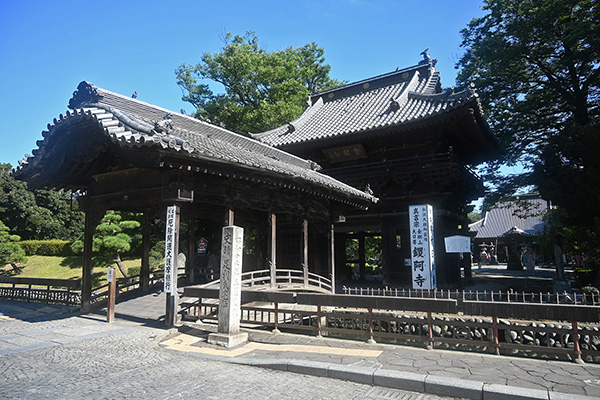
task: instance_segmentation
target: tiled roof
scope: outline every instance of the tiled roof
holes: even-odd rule
[[[544,225],[542,216],[543,212],[547,210],[548,206],[547,201],[537,198],[519,199],[520,206],[514,202],[508,202],[499,204],[494,208],[486,212],[481,220],[469,225],[470,231],[477,232],[475,238],[482,239],[486,239],[502,237],[510,233],[519,233],[532,236],[542,233]]]
[[[467,103],[472,103],[472,107],[481,112],[476,93],[469,89],[455,93],[453,89],[442,91],[439,74],[435,69],[433,63],[419,65],[351,84],[342,87],[312,95],[309,100],[310,105],[298,119],[288,124],[266,132],[254,134],[253,137],[276,147],[280,147],[365,132],[412,123],[446,113],[459,108]]]
[[[134,99],[96,87],[87,82],[81,82],[69,103],[71,110],[54,120],[42,134],[45,138],[37,142],[39,148],[33,151],[33,156],[23,160],[13,173],[16,177],[26,177],[35,173],[36,168],[41,168],[48,157],[46,146],[54,133],[60,125],[76,119],[89,119],[98,125],[103,133],[120,146],[126,148],[154,147],[182,158],[234,165],[246,172],[256,172],[265,176],[289,179],[291,187],[307,186],[324,191],[324,195],[339,200],[346,198],[352,203],[357,201],[362,204],[376,202],[377,198],[318,172],[320,167],[312,161],[308,161],[229,131],[220,127]]]

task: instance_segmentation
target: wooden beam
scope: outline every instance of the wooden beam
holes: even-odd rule
[[[234,224],[234,214],[235,216],[233,209],[229,208],[228,210],[227,217],[227,225],[229,226],[233,226]]]
[[[276,287],[276,214],[269,214],[270,235],[269,248],[269,258],[270,280],[270,285],[272,289]]]
[[[195,267],[196,250],[195,227],[196,214],[194,204],[190,204],[189,209],[188,234],[188,253],[186,269],[186,273],[189,283],[194,283],[195,279],[194,273]]]
[[[84,242],[83,257],[82,280],[81,305],[81,312],[86,313],[91,311],[92,272],[92,255],[93,237],[96,227],[100,222],[104,215],[105,211],[96,209],[94,210],[88,210],[85,214]]]
[[[308,266],[309,262],[308,249],[309,234],[308,233],[308,220],[304,219],[302,227],[303,227],[303,264],[304,286],[306,288],[308,288],[309,281],[308,276],[309,267]]]
[[[330,241],[328,255],[328,267],[330,272],[330,276],[332,289],[332,293],[335,294],[335,244],[334,246],[335,238],[335,234],[334,225],[330,222],[328,231],[329,241]]]
[[[150,218],[151,210],[147,209],[143,215],[142,238],[142,255],[140,276],[142,291],[147,291],[149,288],[149,278],[150,268],[149,264],[150,244]]]

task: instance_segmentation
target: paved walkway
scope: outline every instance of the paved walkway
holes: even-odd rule
[[[63,308],[61,312],[51,313],[53,318],[60,321],[55,330],[11,336],[11,332],[3,332],[0,321],[0,356],[59,345],[63,342],[86,340],[108,334],[127,336],[141,328],[160,333],[160,346],[166,351],[176,354],[199,357],[208,361],[216,361],[298,373],[315,377],[330,377],[380,388],[391,388],[456,398],[489,399],[581,399],[600,398],[600,365],[529,359],[435,349],[431,350],[397,345],[371,344],[355,341],[283,333],[275,334],[262,330],[249,330],[249,342],[232,349],[225,349],[206,343],[207,334],[215,330],[215,325],[187,323],[175,329],[165,330],[162,320],[165,307],[165,298],[163,294],[155,292],[120,302],[116,308],[116,323],[110,325],[101,323],[104,317],[103,311],[79,317]],[[0,302],[0,312],[9,314],[1,318],[12,320],[29,321],[21,308],[32,307],[30,320],[39,320],[45,306],[31,306],[26,303]],[[90,326],[72,322],[80,318],[89,319]]]

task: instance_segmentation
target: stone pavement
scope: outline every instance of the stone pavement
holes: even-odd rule
[[[95,314],[81,315],[64,310],[50,319],[40,318],[39,310],[32,310],[31,320],[25,314],[1,317],[7,306],[0,301],[0,398],[53,398],[45,380],[23,366],[34,365],[39,360],[79,365],[87,382],[103,394],[105,386],[123,394],[120,386],[107,379],[112,379],[135,388],[135,398],[176,398],[165,388],[163,376],[149,369],[165,367],[167,376],[176,380],[179,389],[213,390],[218,398],[239,396],[233,389],[209,388],[203,379],[189,380],[189,374],[199,377],[210,373],[213,380],[215,371],[223,371],[229,378],[219,378],[234,385],[240,378],[245,386],[256,380],[257,392],[243,386],[243,395],[276,398],[333,398],[368,398],[433,398],[437,395],[455,398],[492,399],[581,399],[600,398],[600,365],[540,360],[383,344],[368,344],[363,342],[284,333],[275,334],[262,330],[248,329],[250,341],[235,348],[225,349],[206,343],[207,334],[216,329],[214,325],[187,323],[173,329],[164,329],[165,296],[156,292],[118,303],[116,309],[116,324],[105,324],[102,310]],[[64,384],[68,389],[65,393],[78,393],[76,384],[51,374],[51,382]],[[40,396],[22,390],[23,380],[40,386]],[[281,378],[294,383],[295,390],[278,392],[273,386],[282,385]],[[18,309],[23,303],[8,302]],[[104,395],[91,398],[117,398]],[[7,396],[15,391],[22,396]],[[156,388],[154,393],[148,393],[150,387]],[[108,367],[117,363],[116,370]],[[6,393],[5,384],[12,390]],[[130,390],[125,397],[132,398]]]
[[[63,307],[0,301],[0,399],[170,399],[191,398],[214,399],[254,398],[267,399],[327,399],[351,400],[372,399],[441,400],[438,396],[323,377],[317,377],[276,370],[268,370],[201,357],[191,352],[172,351],[158,344],[167,336],[177,334],[177,329],[168,329],[156,321],[161,312],[155,305],[164,305],[164,295],[138,297],[117,305],[121,316],[112,324],[106,324],[103,312],[81,315]],[[145,321],[130,312],[140,306],[149,306],[142,312],[147,315],[154,313],[154,321]],[[40,309],[45,310],[52,318],[40,318]]]
[[[429,350],[405,346],[381,344],[368,344],[363,342],[283,333],[274,334],[263,330],[249,330],[249,342],[232,349],[220,348],[206,343],[207,334],[217,329],[214,325],[193,323],[187,323],[160,344],[168,349],[196,354],[211,359],[318,376],[325,376],[385,387],[389,387],[445,396],[478,399],[579,399],[600,398],[600,365],[540,360],[443,350]]]

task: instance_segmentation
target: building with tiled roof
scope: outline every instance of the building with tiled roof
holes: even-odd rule
[[[436,61],[425,55],[425,59],[416,65],[311,95],[305,112],[297,119],[275,129],[251,135],[259,141],[317,163],[323,167],[322,172],[357,188],[367,188],[381,201],[369,210],[348,212],[345,224],[335,227],[339,235],[364,240],[364,235],[381,234],[383,274],[386,283],[411,284],[410,241],[408,210],[409,205],[430,204],[434,207],[435,242],[443,245],[445,236],[468,235],[467,203],[483,195],[483,181],[468,167],[495,158],[498,153],[498,146],[484,118],[477,94],[471,87],[458,92],[451,88],[443,89],[439,72],[435,68]],[[439,244],[436,251],[437,275],[441,288],[459,285],[458,255],[447,255]],[[346,265],[341,251],[335,265]],[[364,256],[360,264],[364,271]]]
[[[542,234],[545,226],[544,217],[549,207],[549,203],[535,195],[527,195],[518,197],[513,201],[499,203],[483,213],[482,219],[469,225],[470,231],[474,233],[473,246],[477,253],[481,250],[489,254],[492,248],[497,261],[503,263],[508,262],[511,251],[518,255],[524,245],[534,246],[538,236]],[[523,269],[518,257],[512,257],[516,260],[515,266],[509,265],[509,269]],[[476,260],[480,255],[476,254]]]
[[[543,217],[549,206],[547,201],[535,196],[521,197],[518,201],[499,203],[493,208],[483,213],[482,219],[469,225],[469,229],[473,232],[476,232],[475,239],[492,241],[517,231],[524,235],[534,237],[540,235],[543,231],[545,223],[544,224]]]
[[[271,284],[275,287],[277,269],[299,270],[308,283],[308,272],[319,274],[334,289],[333,250],[334,246],[333,223],[349,209],[365,209],[377,203],[376,197],[320,172],[317,164],[214,125],[97,87],[87,82],[81,82],[69,103],[70,110],[49,124],[32,155],[23,160],[12,172],[13,177],[27,182],[30,188],[48,187],[71,190],[76,193],[77,203],[86,214],[82,284],[82,308],[88,311],[91,305],[91,260],[93,231],[108,209],[144,213],[144,254],[142,258],[142,286],[148,285],[149,223],[155,218],[165,219],[167,206],[176,205],[189,230],[180,233],[187,243],[186,274],[191,281],[194,277],[197,234],[209,237],[213,253],[220,254],[221,230],[224,224],[243,226],[253,239],[244,246],[252,249],[244,259],[244,268],[252,269],[269,268]]]

